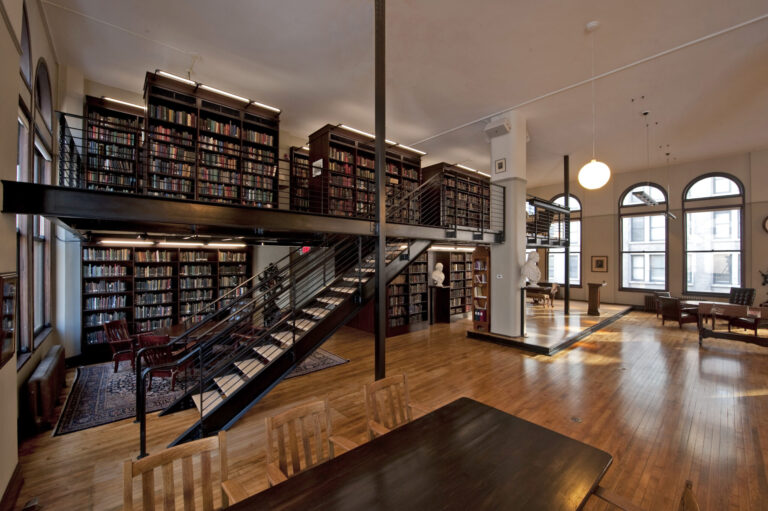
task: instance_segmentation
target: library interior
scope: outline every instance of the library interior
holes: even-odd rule
[[[768,93],[768,6],[763,0],[618,3],[602,0],[580,2],[345,0],[214,3],[199,1],[0,0],[0,177],[2,188],[0,223],[0,511],[178,509],[409,509],[766,510],[768,505]]]

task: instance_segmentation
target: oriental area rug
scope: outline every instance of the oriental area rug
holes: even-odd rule
[[[78,367],[77,374],[53,434],[61,435],[121,420],[135,416],[135,393],[136,386],[135,375],[126,364],[121,364],[121,369],[117,373],[113,372],[113,362],[108,363]],[[171,391],[169,378],[153,377],[152,390],[147,392],[147,413],[165,408],[181,396],[184,391],[183,373],[177,381],[175,391]],[[346,363],[348,360],[322,349],[317,349],[300,364],[285,378],[291,378],[304,375]]]

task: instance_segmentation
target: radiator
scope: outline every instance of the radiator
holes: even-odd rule
[[[61,346],[57,345],[52,347],[38,365],[30,378],[28,383],[30,408],[34,422],[38,428],[54,424],[55,419],[54,411],[59,400],[60,393],[65,383],[65,357],[64,350]]]
[[[656,296],[654,295],[645,295],[644,307],[646,312],[656,312]]]

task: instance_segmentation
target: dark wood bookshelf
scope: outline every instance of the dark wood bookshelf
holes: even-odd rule
[[[137,177],[140,167],[139,149],[141,145],[141,129],[144,112],[140,109],[86,95],[84,107],[85,124],[84,128],[85,169],[85,187],[90,190],[113,191],[134,193],[137,189]]]
[[[326,125],[309,136],[310,192],[315,199],[311,206],[311,212],[341,216],[372,218],[375,213],[375,140],[365,135],[354,132],[338,126]],[[418,187],[421,182],[421,158],[419,154],[396,146],[389,146],[386,155],[386,199],[388,208],[392,206],[406,193]],[[398,211],[404,222],[407,217],[408,212]]]
[[[126,319],[131,333],[145,333],[190,319],[198,321],[203,317],[198,313],[208,304],[251,277],[251,256],[249,248],[228,248],[224,249],[129,246],[111,247],[96,243],[82,244],[82,353],[88,360],[107,360],[110,352],[104,338],[103,323],[116,319]]]
[[[422,329],[428,327],[429,296],[427,284],[427,254],[425,253],[415,260],[387,286],[387,313],[386,336],[390,337]],[[374,314],[373,301],[369,301],[349,323],[349,326],[373,333],[374,329],[373,314]]]
[[[471,290],[472,294],[473,322],[474,329],[479,331],[490,332],[490,280],[491,270],[490,251],[488,247],[482,246],[478,246],[472,254],[473,281]]]
[[[490,178],[464,169],[454,165],[443,162],[423,168],[423,177],[424,181],[428,180],[438,173],[442,176],[441,180],[440,197],[430,198],[427,202],[433,205],[438,199],[442,206],[439,212],[432,206],[429,211],[424,211],[422,220],[425,225],[455,226],[481,229],[490,229]]]
[[[449,266],[450,305],[451,315],[460,315],[471,311],[471,301],[470,297],[471,293],[472,271],[472,252],[449,252]]]
[[[278,169],[279,113],[253,103],[249,104],[153,73],[147,73],[145,83],[145,99],[148,107],[145,124],[149,140],[147,147],[147,178],[143,192],[151,195],[257,207],[277,208],[278,202]]]
[[[290,209],[296,211],[310,211],[309,186],[309,151],[301,147],[291,147],[289,155],[290,161]]]

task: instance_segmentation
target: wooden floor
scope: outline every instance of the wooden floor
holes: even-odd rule
[[[694,325],[662,327],[653,314],[634,312],[553,357],[527,355],[516,349],[465,338],[468,320],[435,326],[431,329],[388,339],[388,373],[407,372],[413,399],[435,407],[459,396],[467,396],[605,450],[615,458],[602,483],[648,510],[674,510],[686,479],[691,479],[703,510],[768,510],[768,481],[765,474],[768,457],[768,349],[722,340],[706,340],[703,348],[699,348]],[[42,434],[24,443],[20,449],[24,483],[18,505],[37,495],[44,510],[121,509],[121,461],[137,454],[138,427],[129,420],[59,437]],[[334,432],[361,442],[365,440],[362,384],[373,380],[373,337],[345,327],[323,347],[348,359],[351,363],[285,381],[278,386],[229,432],[230,475],[253,493],[265,488],[263,418],[309,398],[328,396],[333,410]],[[149,421],[150,452],[156,452],[194,421],[196,413],[189,411]],[[610,509],[607,505],[593,498],[586,509]]]

